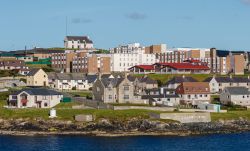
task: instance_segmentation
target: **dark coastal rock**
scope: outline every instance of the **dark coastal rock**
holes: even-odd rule
[[[126,121],[121,121],[105,119],[99,119],[98,121],[86,123],[80,122],[65,121],[55,120],[48,120],[38,119],[34,120],[22,119],[0,119],[0,131],[23,131],[30,132],[28,131],[37,132],[48,132],[53,131],[58,132],[84,132],[88,133],[95,132],[103,132],[111,134],[114,133],[124,133],[124,134],[128,132],[149,133],[162,134],[160,133],[183,134],[199,134],[222,133],[226,133],[246,131],[250,131],[250,121],[242,119],[238,120],[231,120],[206,123],[193,123],[183,124],[175,122],[168,122],[158,121],[147,119],[138,119],[134,118]]]

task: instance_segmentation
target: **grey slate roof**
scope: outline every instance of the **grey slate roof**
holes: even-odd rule
[[[35,68],[33,69],[31,69],[29,73],[28,72],[27,76],[33,76],[41,69]]]
[[[46,73],[48,74],[48,78],[51,79],[66,80],[85,80],[86,78],[85,74],[81,73],[61,73],[49,72],[51,73]]]
[[[140,81],[140,82],[148,84],[157,84],[157,81],[152,79],[148,77],[143,77],[145,78],[141,78]]]
[[[199,82],[197,80],[191,77],[174,77],[166,83],[166,85],[171,84],[179,83],[186,82]]]
[[[92,83],[96,81],[94,80],[96,80],[98,76],[96,75],[87,75],[87,77],[86,77],[88,81],[88,83]]]
[[[250,78],[249,80],[248,77],[232,77],[234,78],[226,77],[215,77],[215,80],[219,83],[246,83],[250,82]],[[213,77],[210,77],[206,79],[205,78],[204,82],[209,82],[211,81]]]
[[[90,37],[84,36],[66,36],[67,40],[72,41],[72,40],[75,41],[80,40],[80,42],[86,41],[84,42],[88,43],[91,43],[92,45],[93,41],[88,38]]]
[[[250,95],[250,90],[249,92],[248,88],[244,87],[227,87],[226,90],[232,95]]]
[[[61,93],[54,90],[52,90],[44,88],[28,88],[26,89],[20,90],[13,93],[11,94],[13,95],[17,95],[23,92],[26,92],[31,95],[47,95],[45,96],[52,95],[62,95]]]
[[[104,85],[105,87],[109,87],[107,86],[112,85],[112,87],[116,87],[125,79],[123,78],[114,78],[110,79],[106,78],[102,78],[101,81]]]

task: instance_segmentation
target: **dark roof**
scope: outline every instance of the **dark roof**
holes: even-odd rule
[[[217,50],[216,52],[218,57],[225,57],[229,55],[230,51],[226,50]]]
[[[33,69],[31,69],[29,73],[28,72],[27,76],[33,76],[41,69],[35,68]]]
[[[140,82],[148,84],[157,84],[157,81],[152,79],[148,77],[142,77],[144,78],[140,79]]]
[[[12,95],[17,95],[23,92],[25,92],[31,95],[48,95],[46,96],[51,95],[62,95],[61,93],[54,90],[47,89],[43,88],[34,88],[30,89],[32,88],[28,88],[26,89],[20,90],[13,93]]]
[[[93,41],[91,40],[90,40],[88,36],[66,36],[66,39],[70,41],[73,41],[71,40],[75,41],[80,40],[80,42],[84,42],[85,41],[87,43],[91,43],[92,45]]]
[[[250,82],[250,78],[249,80],[248,77],[231,77],[233,78],[227,77],[215,77],[215,80],[219,83],[231,83],[229,82],[235,83],[233,82],[238,83],[246,83]],[[210,82],[211,81],[213,77],[208,77],[210,78],[207,78],[203,81],[206,82]]]
[[[88,81],[88,83],[92,83],[96,80],[98,76],[96,75],[87,75],[87,77],[86,77]]]
[[[85,74],[81,73],[59,73],[52,72],[48,73],[48,75],[49,79],[53,79],[64,80],[85,80],[86,78]]]
[[[105,87],[109,87],[107,86],[112,85],[112,87],[116,87],[125,79],[123,78],[110,78],[112,79],[106,78],[102,78],[101,81]]]
[[[129,81],[134,82],[136,78],[136,77],[129,75],[127,77]]]
[[[174,77],[166,83],[166,85],[171,84],[179,83],[186,82],[199,82],[197,80],[192,77]]]
[[[249,92],[248,88],[244,87],[228,87],[226,88],[230,94],[239,95],[250,95],[250,90]]]

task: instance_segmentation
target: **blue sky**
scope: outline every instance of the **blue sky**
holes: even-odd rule
[[[123,44],[134,42],[139,42],[145,45],[165,43],[170,47],[215,47],[219,49],[242,50],[250,50],[250,0],[1,0],[0,11],[0,50],[4,50],[23,49],[26,44],[28,48],[35,47],[63,47],[63,40],[66,33],[65,29],[66,15],[68,18],[68,35],[89,35],[94,42],[97,48],[108,48]]]

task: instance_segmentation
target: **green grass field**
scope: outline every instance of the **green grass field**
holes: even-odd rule
[[[212,121],[225,120],[233,120],[242,118],[245,119],[250,120],[250,110],[246,110],[242,111],[229,111],[226,113],[211,113],[211,115]]]

